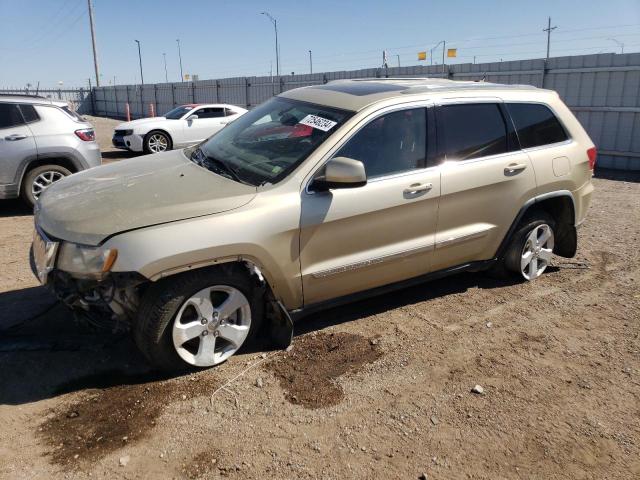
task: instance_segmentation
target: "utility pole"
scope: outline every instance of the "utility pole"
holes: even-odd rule
[[[310,50],[308,50],[309,55],[310,73],[311,74],[313,73],[312,62],[312,51]]]
[[[88,0],[88,7],[90,26],[92,41],[94,64],[96,80],[96,86],[98,87],[100,86],[99,71],[97,55],[97,51],[95,35],[93,8],[92,0]]]
[[[382,55],[382,68],[388,69],[388,63],[387,54],[386,50],[383,50]]]
[[[165,82],[168,83],[167,65],[166,60],[166,53],[163,53],[164,64],[165,76]]]
[[[557,28],[557,26],[551,27],[551,17],[548,17],[548,25],[546,29],[543,29],[543,31],[547,32],[547,46],[546,61],[548,62],[550,55],[550,38],[551,32]]]
[[[400,55],[398,54],[396,54],[398,66],[399,67],[401,66],[400,61]]]
[[[140,41],[138,40],[133,40],[137,43],[139,56],[139,61],[141,77],[141,84],[144,84],[143,72],[142,68],[141,53]]]
[[[184,81],[184,78],[182,65],[181,54],[180,39],[176,39],[179,57],[180,71],[181,82]]]
[[[277,20],[267,12],[265,11],[260,14],[267,16],[272,23],[274,27],[275,37],[276,62],[276,76],[280,77],[279,76],[279,68],[280,64],[279,59],[278,36],[277,24]]]
[[[442,72],[444,76],[445,70],[445,55],[446,45],[446,41],[443,41],[443,45],[442,62]]]

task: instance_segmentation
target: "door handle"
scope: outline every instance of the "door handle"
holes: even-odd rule
[[[504,174],[507,175],[511,175],[515,173],[519,172],[527,168],[527,164],[519,164],[513,163],[511,164],[510,164],[504,168]]]
[[[430,191],[433,187],[433,183],[419,184],[421,183],[416,183],[411,185],[407,188],[403,190],[403,193],[407,195],[412,195],[417,193]]]
[[[13,134],[8,136],[7,137],[6,135],[5,140],[10,141],[14,141],[21,140],[27,138],[27,136],[23,134]]]

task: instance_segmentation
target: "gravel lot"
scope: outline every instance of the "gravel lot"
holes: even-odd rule
[[[640,478],[640,183],[596,178],[596,194],[588,218],[580,233],[580,248],[576,259],[555,258],[553,269],[532,284],[501,283],[479,274],[464,274],[321,313],[298,325],[292,351],[272,351],[264,344],[215,369],[177,378],[161,378],[148,370],[128,337],[97,333],[78,323],[32,278],[27,260],[33,217],[17,202],[0,202],[0,393],[0,478],[241,478],[406,478],[453,479],[466,478],[587,479]],[[110,136],[111,121],[94,119],[100,140]],[[105,159],[121,158],[106,145]],[[483,387],[482,395],[471,391],[475,384]]]

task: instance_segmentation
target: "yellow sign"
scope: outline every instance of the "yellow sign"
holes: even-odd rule
[[[448,49],[447,52],[447,57],[452,58],[457,56],[457,49],[453,48],[455,49]]]
[[[189,80],[190,78],[190,74],[184,74],[184,78],[185,80]]]
[[[418,52],[418,60],[426,60],[427,53],[425,52],[427,51],[421,51],[423,52]]]

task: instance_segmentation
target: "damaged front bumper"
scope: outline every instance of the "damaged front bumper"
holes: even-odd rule
[[[141,294],[148,280],[137,272],[110,272],[101,279],[77,278],[66,272],[52,267],[43,278],[42,273],[37,266],[32,248],[30,259],[31,270],[38,279],[76,314],[93,324],[102,328],[108,328],[114,331],[128,330],[132,322],[138,307]]]

